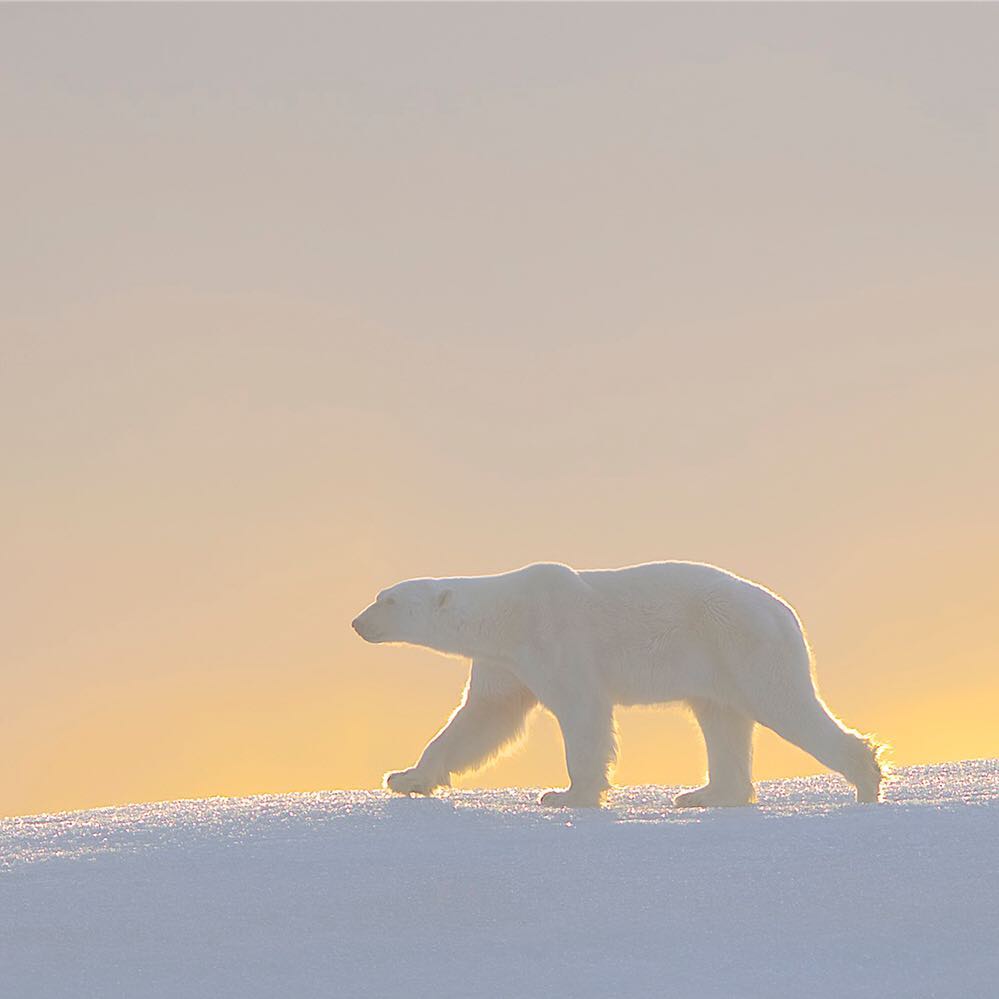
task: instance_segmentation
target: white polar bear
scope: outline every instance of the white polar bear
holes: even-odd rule
[[[591,806],[601,803],[617,753],[613,707],[682,701],[692,709],[704,733],[709,771],[706,785],[677,797],[678,806],[736,806],[755,801],[751,772],[753,727],[759,721],[855,784],[858,802],[878,802],[883,776],[876,743],[839,723],[820,699],[813,684],[811,656],[799,619],[791,607],[766,588],[707,564],[665,561],[612,570],[576,571],[562,564],[536,564],[491,576],[406,580],[384,591],[352,623],[365,641],[412,644],[473,660],[462,702],[411,769],[386,775],[386,786],[395,792],[426,794],[449,784],[452,776],[483,765],[520,737],[529,711],[539,703],[554,714],[563,733],[570,788],[541,795],[542,805]]]

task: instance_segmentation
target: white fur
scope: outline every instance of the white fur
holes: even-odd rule
[[[704,735],[710,769],[706,786],[677,797],[678,806],[742,805],[754,801],[751,773],[753,728],[756,722],[767,726],[855,784],[858,801],[879,801],[882,776],[878,747],[837,720],[820,699],[813,684],[811,654],[794,609],[765,588],[710,565],[683,562],[661,562],[614,570],[576,571],[564,565],[543,563],[492,576],[407,580],[383,592],[352,624],[365,641],[413,644],[473,660],[462,702],[411,769],[386,775],[386,785],[396,792],[427,794],[450,783],[451,776],[481,766],[520,738],[528,712],[538,703],[553,712],[563,732],[570,788],[543,794],[542,805],[598,805],[608,787],[616,752],[613,707],[683,701],[691,707]]]

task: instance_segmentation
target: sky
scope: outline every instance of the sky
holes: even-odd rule
[[[5,5],[0,8],[0,533],[4,595],[0,607],[0,814],[24,814],[145,800],[379,785],[383,771],[409,766],[458,701],[467,667],[421,650],[365,646],[348,625],[380,588],[407,577],[498,572],[546,559],[589,569],[673,558],[712,562],[764,583],[795,605],[811,637],[822,694],[847,723],[888,740],[898,765],[998,755],[999,461],[999,66],[997,5]],[[619,783],[699,783],[705,764],[700,736],[681,710],[623,710]],[[539,715],[521,752],[460,782],[464,786],[559,786],[566,773],[555,721]],[[757,736],[757,778],[818,772],[817,762],[764,731]]]

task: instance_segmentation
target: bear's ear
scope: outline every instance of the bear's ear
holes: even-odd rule
[[[452,589],[443,589],[438,593],[436,600],[436,609],[442,609],[450,602],[452,595]]]

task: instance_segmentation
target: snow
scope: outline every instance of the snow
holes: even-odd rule
[[[675,788],[648,786],[616,790],[604,811],[541,810],[528,790],[457,791],[426,801],[355,791],[171,802],[0,821],[0,993],[21,999],[71,997],[407,997],[654,996],[703,997],[984,997],[998,994],[999,971],[999,760],[914,767],[897,772],[883,805],[854,805],[847,785],[830,775],[760,784],[757,808],[693,811],[671,808]]]

